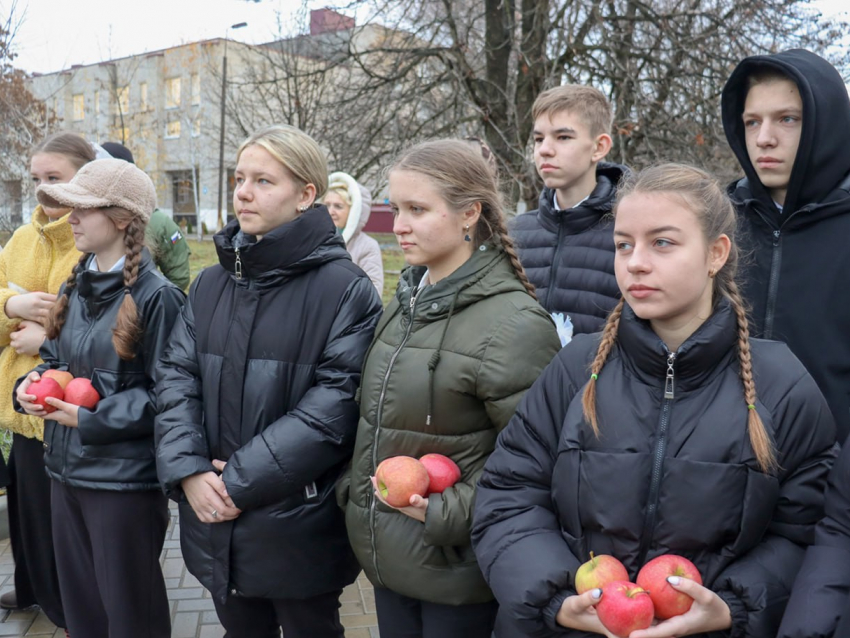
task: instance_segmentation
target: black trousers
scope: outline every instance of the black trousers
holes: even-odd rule
[[[375,594],[379,631],[381,638],[491,638],[499,605],[496,601],[456,606],[432,603],[404,596],[385,588],[375,587]]]
[[[70,635],[88,638],[171,638],[170,613],[164,580],[159,561],[165,538],[168,521],[167,499],[160,491],[128,492],[84,489],[69,486],[54,480],[52,484],[53,534],[56,551],[59,580],[66,611],[67,627]]]
[[[235,596],[229,596],[225,604],[215,603],[219,619],[226,631],[225,638],[279,638],[281,629],[285,638],[344,638],[344,629],[340,622],[339,614],[341,589],[333,592],[302,600],[285,599],[246,598]]]
[[[59,586],[52,534],[50,494],[50,480],[46,474],[44,462],[44,449],[42,441],[14,434],[8,467],[11,484],[7,494],[10,539],[15,565],[14,583],[19,607],[28,607],[35,604],[40,606],[51,622],[60,627],[66,626]]]

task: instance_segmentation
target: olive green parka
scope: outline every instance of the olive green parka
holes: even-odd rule
[[[481,574],[471,546],[470,535],[476,485],[499,432],[508,424],[520,399],[561,347],[552,319],[525,290],[502,247],[490,243],[479,247],[468,261],[448,277],[431,286],[418,289],[425,268],[408,268],[402,275],[395,298],[389,304],[377,328],[364,365],[360,393],[360,418],[350,474],[339,485],[340,502],[346,506],[346,522],[352,546],[371,583],[410,597],[437,603],[456,605],[484,602],[494,598]],[[418,458],[427,453],[439,453],[454,459],[461,471],[460,481],[440,494],[429,495],[425,524],[376,501],[370,479],[381,460],[401,454]]]

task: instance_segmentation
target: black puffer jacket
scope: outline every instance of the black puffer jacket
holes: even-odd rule
[[[351,261],[325,207],[316,206],[253,243],[233,222],[214,237],[221,264],[205,270],[191,287],[189,302],[176,326],[158,378],[157,459],[159,475],[167,491],[180,502],[182,550],[189,570],[222,602],[229,594],[267,598],[308,598],[351,584],[359,570],[347,540],[342,511],[336,505],[333,486],[351,456],[359,414],[354,398],[360,379],[361,365],[381,311],[380,299],[367,276]],[[234,521],[210,525],[200,522],[179,488],[182,478],[213,470],[212,458],[228,461],[222,478],[236,506],[244,512]]]
[[[554,208],[552,190],[546,187],[539,196],[539,209],[517,216],[512,222],[510,232],[516,244],[521,261],[530,281],[534,284],[541,304],[548,312],[569,314],[574,327],[574,334],[591,333],[601,329],[607,316],[619,300],[620,294],[614,275],[614,252],[612,208],[618,182],[627,169],[617,164],[602,163],[597,166],[597,186],[588,198],[575,208],[559,211]]]
[[[90,378],[101,399],[93,410],[79,408],[77,428],[66,427],[51,420],[45,420],[45,463],[49,477],[72,486],[90,489],[125,491],[159,489],[154,454],[154,419],[156,410],[154,380],[156,365],[167,344],[173,326],[185,301],[185,295],[156,270],[149,253],[144,250],[138,277],[132,288],[132,296],[145,329],[137,355],[131,362],[120,359],[112,344],[112,331],[124,294],[123,271],[103,272],[84,270],[77,275],[76,285],[71,294],[65,322],[57,339],[45,341],[40,353],[44,363],[36,368],[40,373],[49,368],[68,370],[76,377]]]
[[[850,256],[845,239],[850,236],[850,99],[840,74],[825,60],[807,51],[794,50],[772,55],[750,57],[741,62],[730,77],[722,96],[723,123],[728,140],[747,177],[730,185],[729,192],[739,213],[743,254],[750,257],[742,261],[743,296],[752,306],[753,336],[784,341],[814,377],[832,409],[841,441],[850,434],[850,298]],[[757,175],[747,153],[742,116],[748,78],[758,64],[780,70],[796,83],[803,101],[803,129],[782,213],[778,210]]]
[[[779,633],[777,638],[844,638],[850,635],[850,447],[845,443],[830,476],[825,503],[825,516],[816,528],[815,544],[809,547],[794,586]]]
[[[666,552],[688,556],[700,570],[705,584],[727,601],[733,616],[733,631],[717,635],[773,638],[802,555],[823,512],[823,488],[834,457],[834,428],[831,415],[813,380],[783,344],[753,340],[751,346],[759,415],[774,440],[781,468],[774,477],[760,471],[747,434],[748,413],[739,372],[735,315],[728,303],[722,300],[713,315],[679,348],[673,359],[672,398],[664,398],[670,353],[655,333],[626,306],[621,320],[617,342],[599,376],[596,403],[602,436],[597,439],[583,417],[581,398],[599,342],[598,336],[580,336],[563,349],[522,401],[513,420],[502,433],[479,484],[472,538],[480,565],[501,606],[496,636],[585,636],[556,626],[555,617],[565,597],[574,592],[574,573],[591,551],[621,558],[633,580],[644,562]]]

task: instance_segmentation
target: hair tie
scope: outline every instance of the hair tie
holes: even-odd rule
[[[129,287],[125,287],[124,290],[124,294],[127,295],[131,295],[131,288]]]
[[[749,410],[755,410],[755,405],[753,404],[748,404],[748,406],[747,406]]]
[[[592,373],[591,375],[591,379],[595,381],[596,380],[598,379],[598,375],[596,373]]]

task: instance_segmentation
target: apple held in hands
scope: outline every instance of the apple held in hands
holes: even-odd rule
[[[647,591],[635,584],[627,581],[614,581],[605,586],[602,590],[602,597],[599,603],[595,606],[599,619],[608,631],[622,638],[626,638],[634,631],[650,627],[655,613],[652,600]]]
[[[394,507],[405,507],[410,505],[410,497],[416,494],[424,497],[427,493],[430,482],[428,472],[423,464],[413,457],[403,456],[397,456],[386,459],[378,465],[375,476],[378,489],[384,499],[390,505]]]
[[[596,556],[591,552],[589,561],[582,564],[575,573],[575,590],[579,595],[596,588],[602,589],[608,584],[614,581],[629,581],[629,575],[623,564],[613,556],[607,555],[600,555]]]
[[[34,403],[43,408],[45,412],[49,413],[54,412],[56,408],[46,403],[45,399],[50,397],[63,400],[64,393],[60,384],[54,379],[41,377],[41,379],[30,384],[26,391],[27,394],[36,396]]]
[[[50,369],[41,374],[41,378],[51,378],[58,382],[64,391],[70,381],[74,380],[74,376],[69,372],[55,369]]]
[[[65,395],[64,400],[69,403],[90,409],[94,408],[101,398],[98,392],[92,385],[90,380],[85,378],[75,378],[69,382],[65,389]]]
[[[673,588],[666,579],[670,576],[674,576],[690,579],[701,585],[702,581],[701,575],[693,563],[684,557],[672,554],[667,554],[655,558],[644,565],[637,576],[637,585],[648,591],[654,604],[656,617],[661,620],[668,619],[683,614],[689,610],[693,602],[691,597]]]
[[[429,476],[429,486],[428,493],[440,493],[457,482],[461,476],[460,470],[456,463],[449,458],[443,455],[435,453],[431,453],[423,456],[418,460],[425,466]]]

